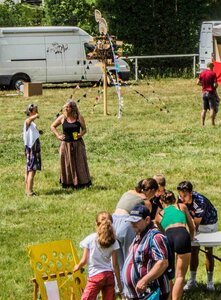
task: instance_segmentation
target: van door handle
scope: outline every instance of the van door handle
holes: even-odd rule
[[[86,65],[86,60],[85,61],[84,59],[83,64]]]
[[[81,64],[80,63],[79,59],[77,62],[77,65]]]

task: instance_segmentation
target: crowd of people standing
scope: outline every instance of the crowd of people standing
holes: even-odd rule
[[[86,300],[95,299],[101,290],[105,300],[115,299],[115,295],[111,292],[107,297],[106,292],[107,286],[102,284],[105,277],[108,283],[109,272],[115,273],[117,284],[114,289],[124,298],[131,300],[145,299],[176,300],[182,299],[183,290],[187,290],[197,286],[196,275],[198,260],[199,247],[191,247],[191,242],[197,232],[215,232],[217,228],[217,211],[210,201],[205,196],[193,191],[192,182],[184,181],[177,185],[178,200],[172,191],[165,190],[166,182],[164,176],[160,174],[153,178],[141,179],[135,188],[124,193],[118,202],[112,217],[107,213],[103,212],[106,217],[114,233],[113,243],[102,247],[99,240],[101,222],[96,221],[97,232],[93,236],[93,240],[88,237],[80,244],[84,249],[84,253],[80,263],[76,266],[75,271],[85,264],[89,264],[89,270],[95,268],[97,273],[94,275],[89,272],[88,283],[81,299]],[[214,291],[213,275],[214,263],[212,253],[212,248],[207,248],[207,290]],[[104,265],[99,262],[106,259],[110,267],[112,254],[115,253],[112,259],[113,266],[108,271],[104,271]],[[87,291],[91,289],[91,282],[96,285],[96,292],[90,298]],[[190,278],[185,286],[185,277],[190,264]],[[110,250],[109,255],[103,256],[101,249],[105,252]],[[112,235],[106,229],[106,240]],[[111,284],[113,292],[114,284],[112,279]],[[152,212],[153,206],[155,210],[154,216]],[[90,243],[84,242],[90,239]],[[100,282],[97,277],[102,278]],[[94,247],[98,248],[95,252]],[[113,251],[113,245],[116,246]]]

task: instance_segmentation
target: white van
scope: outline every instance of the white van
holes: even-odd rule
[[[99,81],[102,77],[102,71],[101,64],[95,59],[88,59],[86,53],[92,49],[93,45],[89,43],[94,39],[87,32],[77,27],[64,27],[16,27],[0,28],[0,85],[9,86],[12,88],[18,88],[20,84],[25,81],[30,82],[52,83],[88,81],[93,82]],[[130,70],[128,64],[120,58],[117,62],[119,66],[119,76],[124,80],[128,80],[130,75]],[[109,71],[115,72],[115,66],[109,66]]]
[[[199,57],[199,63],[200,71],[206,68],[208,62],[211,62],[212,58],[216,61],[221,62],[221,21],[207,21],[202,23],[201,28],[200,38]]]

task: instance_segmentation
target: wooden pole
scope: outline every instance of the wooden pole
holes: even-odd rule
[[[106,63],[106,59],[104,59],[102,64],[103,68],[103,92],[104,108],[104,114],[106,117],[107,113],[107,78]]]

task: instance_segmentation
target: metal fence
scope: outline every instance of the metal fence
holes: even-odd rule
[[[160,55],[142,56],[131,56],[123,57],[121,58],[126,60],[133,61],[134,61],[134,76],[135,80],[138,80],[139,78],[138,73],[139,75],[139,65],[138,61],[145,59],[156,59],[181,58],[192,58],[192,71],[193,77],[196,77],[196,61],[199,54],[179,54],[175,55]]]

